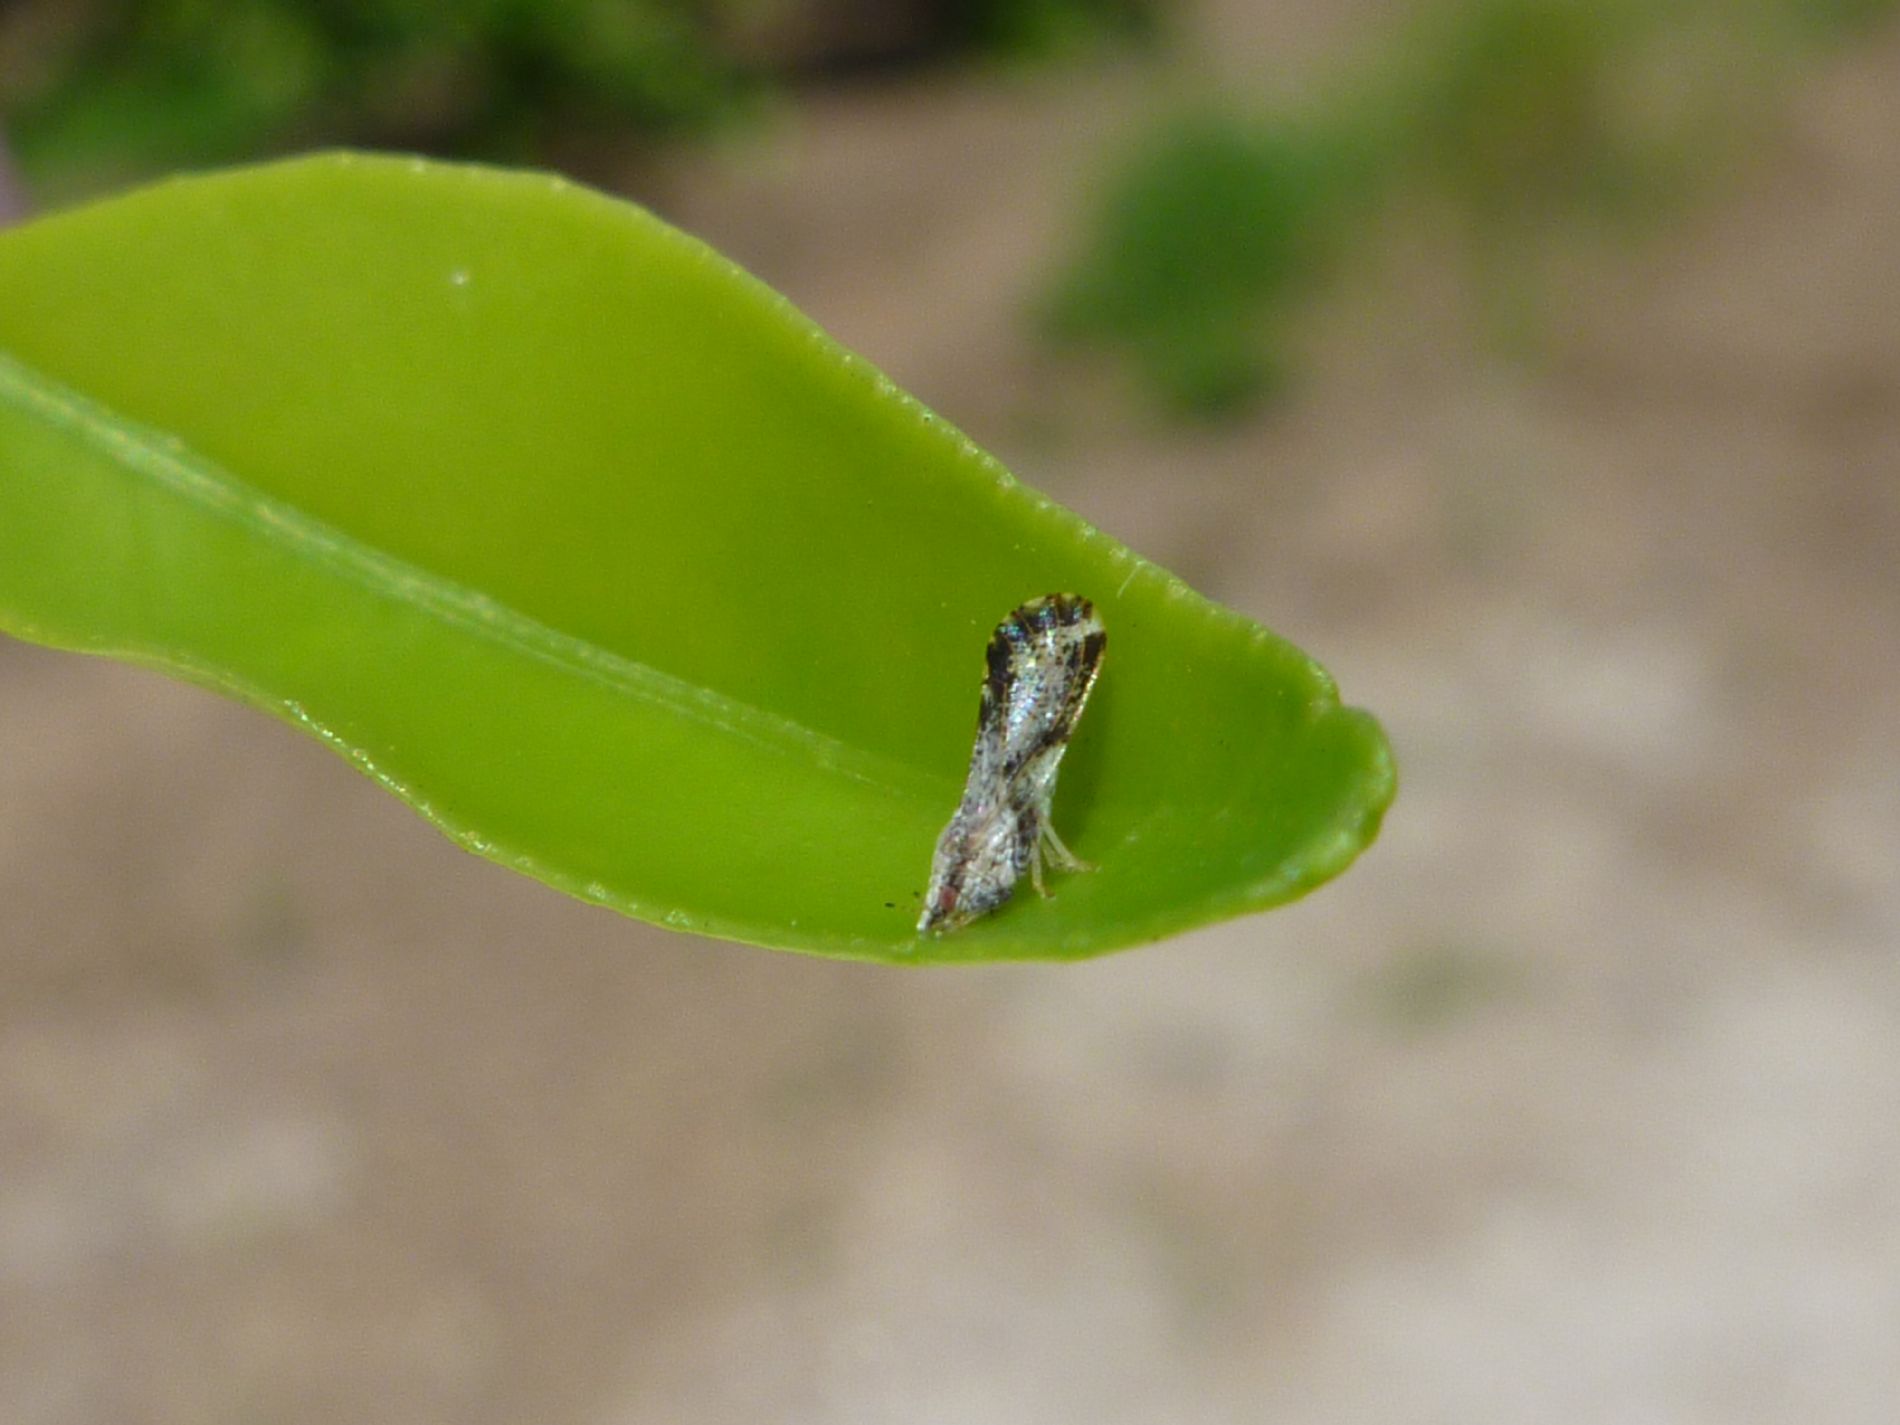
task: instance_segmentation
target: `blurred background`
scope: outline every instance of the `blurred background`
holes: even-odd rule
[[[1348,876],[1297,906],[1085,965],[901,973],[686,939],[615,918],[464,855],[316,744],[233,704],[125,667],[0,643],[0,1421],[87,1422],[1257,1422],[1889,1422],[1900,1413],[1900,6],[1882,0],[609,0],[12,0],[0,9],[0,207],[52,207],[159,173],[345,141],[554,166],[638,199],[736,257],[1042,489],[1317,655],[1390,730],[1405,782],[1381,840]]]

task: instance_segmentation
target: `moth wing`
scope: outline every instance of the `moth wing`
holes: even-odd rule
[[[1055,594],[1024,605],[1002,621],[987,648],[988,669],[983,692],[973,773],[979,758],[1004,782],[1012,781],[1040,763],[1058,760],[1090,694],[1105,648],[1106,634],[1089,600]]]

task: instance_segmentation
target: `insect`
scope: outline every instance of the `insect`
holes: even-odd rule
[[[1002,620],[989,642],[974,746],[962,799],[938,840],[918,933],[942,933],[959,928],[1006,903],[1025,870],[1043,896],[1043,857],[1065,872],[1093,869],[1065,846],[1050,824],[1049,811],[1061,760],[1096,679],[1107,636],[1090,600],[1068,594],[1054,594],[1025,603]]]

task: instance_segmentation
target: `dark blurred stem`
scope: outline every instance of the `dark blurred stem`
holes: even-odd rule
[[[27,206],[24,192],[7,152],[4,140],[0,138],[0,227],[26,216]]]

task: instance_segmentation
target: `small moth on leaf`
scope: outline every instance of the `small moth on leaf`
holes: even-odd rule
[[[1067,872],[1093,869],[1067,849],[1049,822],[1049,810],[1062,757],[1096,679],[1106,642],[1105,630],[1090,601],[1071,594],[1053,594],[1023,604],[1000,622],[989,644],[974,747],[962,800],[938,840],[918,933],[942,933],[959,928],[1005,903],[1026,870],[1040,894],[1048,895],[1043,883],[1043,857]]]

